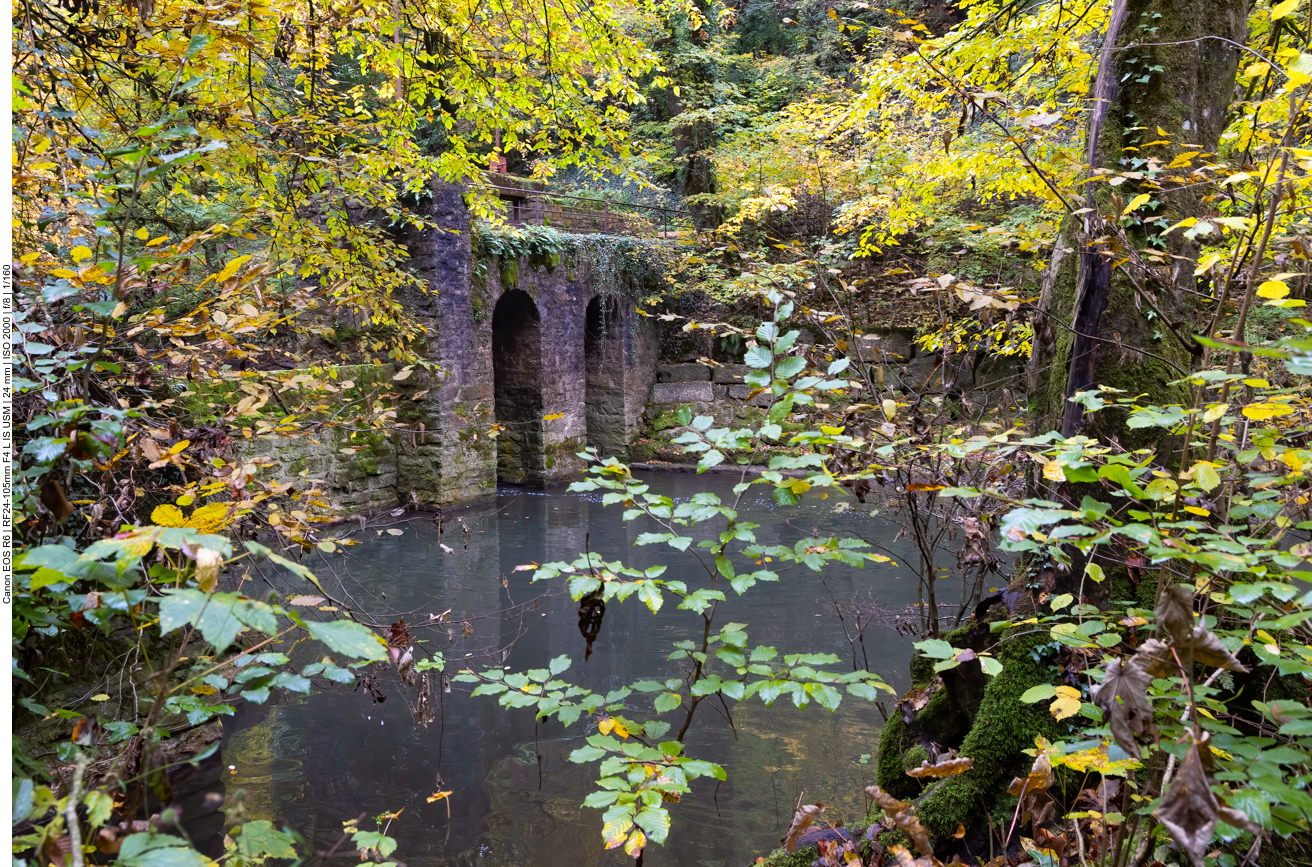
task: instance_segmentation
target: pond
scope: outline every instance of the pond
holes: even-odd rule
[[[435,691],[432,724],[420,726],[411,713],[416,690],[404,688],[393,670],[379,668],[378,688],[387,700],[377,704],[365,689],[339,685],[265,707],[246,706],[229,725],[222,758],[230,821],[237,790],[244,790],[244,815],[289,825],[326,851],[340,838],[343,820],[403,810],[387,832],[400,841],[395,857],[408,864],[540,865],[544,867],[631,863],[620,850],[603,850],[600,812],[580,806],[596,777],[596,765],[572,765],[566,758],[597,726],[586,718],[568,729],[554,721],[535,726],[532,709],[503,710],[494,697],[470,697],[466,683]],[[639,533],[656,529],[646,518],[624,523],[621,506],[602,507],[599,495],[503,488],[493,504],[445,514],[440,538],[432,517],[396,517],[392,526],[364,530],[348,553],[306,559],[331,595],[383,623],[403,617],[424,649],[445,654],[448,675],[467,662],[480,671],[494,662],[515,671],[540,666],[562,654],[573,661],[562,677],[597,691],[678,674],[677,663],[667,661],[674,641],[700,636],[701,618],[668,602],[656,617],[637,599],[609,604],[591,655],[585,662],[577,609],[560,580],[532,584],[519,564],[573,559],[586,550],[636,566],[669,565],[665,578],[685,580],[693,590],[706,580],[695,558],[665,546],[632,547]],[[728,781],[699,780],[679,804],[671,805],[672,829],[666,846],[648,846],[648,865],[747,865],[779,844],[798,798],[830,805],[825,818],[853,822],[865,815],[864,786],[872,782],[882,714],[875,705],[846,695],[836,713],[814,704],[797,710],[786,697],[768,709],[755,699],[720,708],[704,702],[687,738],[686,753],[725,765]],[[750,643],[774,645],[781,652],[832,652],[842,660],[830,670],[851,670],[853,658],[904,691],[912,639],[886,627],[866,630],[862,642],[849,642],[832,602],[861,598],[895,610],[915,603],[917,581],[905,566],[873,563],[860,570],[835,563],[819,575],[797,565],[778,569],[781,579],[722,602],[715,622],[746,622]],[[740,514],[760,524],[759,541],[788,544],[814,534],[859,535],[884,545],[905,562],[910,546],[894,541],[896,528],[841,491],[823,500],[813,491],[799,507],[777,507],[764,484],[748,490]],[[641,474],[654,491],[681,500],[708,489],[731,503],[736,475]],[[651,694],[634,693],[627,716],[652,719]],[[272,579],[282,593],[305,593],[305,587]],[[450,790],[449,799],[429,804],[430,794]]]

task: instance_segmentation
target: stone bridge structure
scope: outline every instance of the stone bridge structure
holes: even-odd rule
[[[554,267],[536,267],[525,258],[516,263],[473,261],[470,215],[463,202],[461,187],[433,181],[425,209],[437,227],[399,233],[410,253],[410,267],[427,285],[427,292],[412,292],[405,300],[429,333],[428,358],[438,366],[437,372],[414,376],[404,384],[405,399],[398,401],[397,425],[418,433],[396,438],[396,491],[410,490],[421,503],[465,502],[492,495],[498,481],[538,486],[581,476],[586,463],[575,455],[590,446],[604,455],[622,456],[642,428],[645,406],[656,378],[658,343],[655,328],[635,311],[633,286],[603,294],[595,290],[594,264],[583,255],[567,257]]]

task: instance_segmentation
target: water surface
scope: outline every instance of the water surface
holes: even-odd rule
[[[245,708],[223,750],[229,799],[242,788],[248,818],[269,818],[303,832],[322,851],[336,843],[344,820],[405,809],[388,830],[400,842],[395,857],[409,865],[448,863],[545,867],[632,863],[618,850],[602,850],[600,812],[580,806],[595,780],[596,765],[572,765],[566,758],[596,726],[585,720],[567,729],[554,721],[535,726],[532,709],[504,710],[493,697],[471,697],[463,683],[435,695],[434,722],[417,726],[409,704],[416,696],[387,668],[377,682],[387,701],[375,704],[364,689],[336,686],[265,708]],[[676,663],[666,661],[674,641],[700,636],[701,618],[668,603],[655,617],[637,599],[609,605],[590,660],[585,660],[576,609],[561,581],[532,583],[520,564],[573,559],[585,550],[635,566],[669,565],[665,577],[704,587],[704,572],[693,556],[664,546],[632,547],[639,533],[657,529],[647,518],[625,523],[619,506],[601,507],[599,494],[502,489],[494,504],[445,515],[441,537],[432,519],[397,519],[391,528],[367,529],[347,555],[307,559],[333,596],[386,623],[403,617],[423,646],[481,670],[496,661],[515,671],[539,666],[564,653],[573,663],[563,677],[599,692],[677,674]],[[786,698],[767,709],[758,700],[728,705],[734,725],[705,702],[688,736],[686,753],[725,765],[729,781],[702,780],[671,810],[672,828],[667,846],[647,849],[648,865],[747,865],[777,846],[799,796],[831,805],[825,817],[853,821],[865,813],[862,788],[871,782],[882,717],[876,706],[848,696],[834,714],[815,704],[799,711]],[[864,597],[892,609],[915,603],[916,581],[905,567],[870,563],[863,570],[831,564],[820,579],[805,567],[778,567],[781,579],[721,603],[716,623],[746,622],[750,643],[774,645],[781,652],[833,652],[841,658],[838,670],[851,670],[854,651],[830,601]],[[759,541],[791,543],[810,534],[861,534],[906,557],[911,551],[893,540],[895,529],[840,492],[822,500],[812,492],[800,507],[777,508],[764,486],[756,486],[743,499],[742,517],[760,523]],[[912,640],[889,629],[871,629],[855,650],[858,661],[903,690]],[[681,500],[708,489],[730,502],[735,476],[646,474],[653,490]],[[627,716],[650,719],[652,695],[633,694]],[[427,803],[430,794],[450,790],[449,800]],[[449,622],[420,625],[450,609]]]

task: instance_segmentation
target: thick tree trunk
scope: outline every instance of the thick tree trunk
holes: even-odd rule
[[[1065,220],[1042,290],[1030,376],[1032,404],[1039,430],[1059,429],[1068,436],[1078,432],[1131,445],[1124,412],[1105,410],[1089,417],[1069,397],[1100,384],[1158,403],[1187,402],[1187,390],[1169,384],[1184,377],[1198,348],[1192,340],[1194,267],[1195,252],[1178,231],[1172,234],[1160,259],[1135,254],[1165,227],[1199,211],[1201,201],[1194,189],[1155,191],[1143,186],[1143,179],[1133,177],[1115,188],[1103,180],[1089,184],[1085,206],[1093,211]],[[1215,152],[1232,97],[1246,19],[1246,0],[1199,0],[1189,3],[1166,0],[1116,0],[1097,76],[1085,157],[1093,172],[1148,172],[1150,160],[1163,169],[1184,152]],[[1140,192],[1150,192],[1160,204],[1144,206],[1122,220],[1122,210]]]

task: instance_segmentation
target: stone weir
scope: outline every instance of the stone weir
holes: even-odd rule
[[[237,407],[237,428],[247,428],[243,458],[268,457],[265,471],[281,482],[316,483],[329,503],[346,511],[365,512],[402,504],[445,504],[470,502],[494,495],[498,481],[542,487],[581,476],[585,464],[576,454],[591,445],[605,455],[624,456],[643,429],[646,404],[656,377],[658,342],[651,320],[636,313],[634,295],[643,290],[610,252],[630,246],[626,256],[655,259],[639,240],[567,235],[558,257],[477,257],[471,246],[471,220],[459,186],[433,182],[425,209],[436,227],[403,230],[399,237],[409,250],[411,270],[425,283],[402,300],[428,332],[426,352],[432,370],[416,366],[405,374],[394,365],[359,365],[270,374],[245,372],[185,393],[203,416],[221,412],[238,400],[265,392],[265,403],[277,406],[271,390],[325,390],[335,410],[356,400],[372,407],[383,393],[396,417],[371,432],[349,431],[321,419],[313,434],[282,435],[276,426]]]

